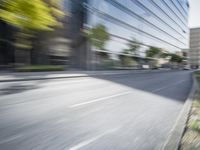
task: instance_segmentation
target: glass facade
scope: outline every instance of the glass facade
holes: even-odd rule
[[[146,51],[153,46],[161,49],[166,52],[172,53],[188,48],[189,31],[188,24],[188,15],[189,7],[188,0],[117,0],[65,0],[65,10],[71,17],[70,34],[72,41],[72,50],[71,59],[75,65],[75,67],[86,66],[88,69],[88,64],[92,63],[93,65],[100,64],[101,58],[99,58],[99,52],[102,57],[102,52],[107,54],[109,58],[118,62],[122,60],[122,56],[129,57],[130,61],[139,64],[142,62],[147,63]],[[84,36],[83,31],[97,27],[99,25],[103,25],[110,36],[103,49],[96,48],[89,44],[86,36]],[[130,41],[140,45],[136,52],[130,55],[125,54],[125,51],[130,48]],[[123,66],[121,61],[119,65]],[[147,61],[151,61],[152,57]]]
[[[88,14],[86,24],[89,27],[93,27],[99,24],[103,24],[105,26],[112,37],[106,44],[106,49],[112,52],[121,52],[127,48],[127,42],[132,39],[134,39],[144,47],[147,46],[153,46],[161,48],[170,52],[174,52],[188,47],[188,35],[189,31],[188,26],[188,14],[189,6],[187,0],[147,0],[143,1],[139,0],[88,0],[86,6],[88,10]],[[141,48],[141,54],[146,50]]]
[[[2,20],[0,23],[0,29],[2,32],[0,39],[2,52],[0,54],[0,64],[12,64],[15,62],[29,64],[30,60],[32,64],[51,64],[55,65],[59,64],[64,65],[71,66],[75,68],[88,68],[92,63],[92,66],[101,64],[102,63],[113,64],[117,66],[132,66],[135,64],[150,63],[146,61],[152,61],[153,57],[146,54],[147,50],[153,47],[160,48],[167,53],[171,53],[188,48],[189,35],[188,22],[188,15],[189,5],[188,0],[62,0],[61,8],[65,14],[63,18],[57,17],[59,25],[54,32],[45,32],[39,33],[32,43],[33,47],[30,52],[24,50],[23,53],[15,51],[14,45],[14,41],[12,34],[14,35],[17,29],[12,27]],[[102,47],[97,48],[88,35],[91,30],[98,26],[103,27],[109,37],[105,42]],[[104,41],[101,39],[96,39],[96,41]],[[58,14],[53,11],[52,14]],[[29,54],[31,58],[29,60]],[[19,56],[14,55],[19,54]]]

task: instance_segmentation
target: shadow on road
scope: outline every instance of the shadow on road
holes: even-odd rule
[[[190,71],[175,71],[171,72],[165,72],[147,73],[129,74],[113,75],[109,75],[101,76],[103,75],[95,76],[91,76],[94,78],[105,80],[119,84],[125,86],[135,89],[150,93],[156,95],[168,98],[169,99],[180,101],[184,102],[187,98],[189,93],[192,86],[192,72]]]
[[[20,93],[26,91],[36,89],[40,87],[36,85],[31,84],[33,85],[29,84],[31,85],[16,84],[18,85],[11,85],[7,87],[0,89],[0,96],[5,95],[13,94]]]

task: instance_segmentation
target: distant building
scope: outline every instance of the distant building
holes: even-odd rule
[[[200,28],[191,28],[190,31],[190,47],[188,56],[189,58],[189,64],[190,64],[192,68],[198,68],[200,65]]]
[[[182,56],[186,58],[187,59],[188,59],[189,51],[189,49],[182,49]]]
[[[189,49],[182,49],[182,53],[183,61],[184,65],[190,65],[189,62]]]

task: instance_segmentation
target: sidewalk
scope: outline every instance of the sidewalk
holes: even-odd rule
[[[91,76],[104,75],[124,74],[135,73],[144,73],[153,72],[157,72],[170,71],[168,70],[112,70],[108,71],[66,71],[48,72],[32,72],[14,73],[0,73],[0,82],[8,82],[21,81],[38,80],[52,79],[67,78],[85,77]]]

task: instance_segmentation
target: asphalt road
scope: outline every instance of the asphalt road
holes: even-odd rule
[[[192,82],[191,71],[175,71],[173,72],[147,73],[141,73],[118,75],[114,75],[87,77],[66,79],[16,82],[0,83],[0,150],[93,150],[160,150],[167,138],[182,108],[190,90]]]

